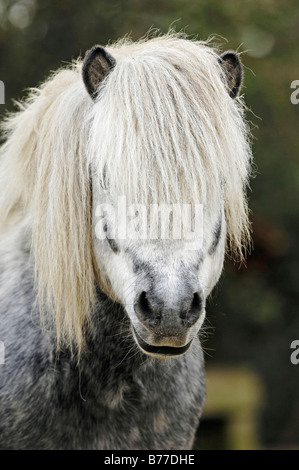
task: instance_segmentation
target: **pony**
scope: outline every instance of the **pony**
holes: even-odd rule
[[[5,359],[0,366],[0,448],[5,449],[192,449],[205,399],[205,369],[200,334],[205,317],[206,300],[220,278],[226,253],[243,257],[251,237],[246,194],[252,161],[249,130],[245,115],[245,106],[239,92],[242,84],[242,65],[238,54],[233,51],[221,53],[209,42],[192,39],[178,33],[171,32],[133,42],[127,38],[104,47],[95,45],[85,56],[53,73],[42,85],[29,91],[27,98],[2,123],[3,143],[0,150],[1,223],[0,256],[0,339],[5,346]],[[174,232],[182,218],[185,205],[189,209],[191,229]],[[148,216],[149,207],[161,218]],[[149,229],[157,235],[148,237]]]

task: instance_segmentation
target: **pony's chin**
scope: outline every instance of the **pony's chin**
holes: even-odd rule
[[[134,327],[133,329],[134,339],[141,350],[146,354],[153,357],[158,358],[164,359],[168,358],[177,357],[182,355],[188,351],[191,345],[192,341],[181,347],[161,346],[157,346],[146,343],[138,334]]]

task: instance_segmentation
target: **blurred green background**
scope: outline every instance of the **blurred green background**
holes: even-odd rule
[[[0,105],[0,113],[13,108],[12,99],[23,97],[25,88],[36,85],[45,79],[51,71],[81,55],[95,43],[105,44],[129,33],[133,39],[141,38],[152,26],[166,33],[172,23],[176,30],[182,29],[203,39],[216,34],[222,50],[235,49],[241,52],[245,70],[244,92],[254,136],[253,146],[257,171],[249,197],[252,214],[254,250],[247,261],[247,267],[240,268],[227,260],[224,274],[209,303],[208,316],[203,341],[206,353],[207,371],[216,374],[217,391],[213,391],[198,439],[198,445],[204,448],[238,447],[233,438],[229,440],[230,415],[236,413],[225,403],[218,408],[214,403],[231,394],[233,403],[241,402],[241,414],[252,423],[257,448],[299,448],[299,365],[293,365],[290,360],[290,343],[299,337],[299,226],[298,219],[299,197],[299,107],[290,102],[291,82],[299,79],[299,2],[295,0],[115,0],[58,0],[22,0],[18,1],[0,0],[0,78],[6,85],[6,106]],[[253,417],[246,412],[246,397],[249,392],[254,396]]]

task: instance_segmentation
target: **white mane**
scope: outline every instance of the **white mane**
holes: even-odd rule
[[[244,189],[247,182],[251,152],[248,140],[248,130],[243,115],[242,101],[231,99],[226,88],[226,82],[215,51],[205,43],[186,40],[169,35],[138,44],[130,44],[110,49],[110,53],[116,57],[116,67],[103,83],[99,99],[91,111],[91,129],[88,150],[89,161],[94,163],[98,178],[103,185],[108,182],[110,194],[124,195],[133,202],[143,203],[152,201],[169,203],[198,201],[209,206],[210,210],[216,209],[224,193],[229,238],[233,247],[239,251],[248,234],[247,204],[244,198]]]
[[[103,82],[97,102],[93,103],[85,89],[81,76],[81,62],[54,74],[38,89],[33,90],[18,112],[10,116],[2,126],[8,138],[0,150],[0,218],[3,229],[18,216],[32,214],[32,248],[34,255],[40,303],[55,311],[58,338],[82,346],[82,333],[94,301],[94,269],[91,227],[91,198],[88,168],[90,163],[96,173],[92,175],[94,184],[108,182],[112,196],[120,194],[135,202],[201,202],[214,210],[224,196],[228,233],[229,247],[239,253],[249,236],[247,208],[245,193],[251,157],[247,128],[241,99],[234,100],[229,97],[224,75],[217,60],[217,52],[206,43],[184,39],[174,34],[134,43],[124,41],[106,48],[116,58],[116,66]]]

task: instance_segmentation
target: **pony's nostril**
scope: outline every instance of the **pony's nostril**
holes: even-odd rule
[[[150,302],[147,297],[147,294],[144,290],[140,295],[135,305],[135,311],[137,315],[137,316],[142,317],[143,320],[159,320],[161,317],[160,313],[154,311],[154,310]]]
[[[143,291],[140,296],[138,300],[138,305],[139,309],[145,313],[150,313],[151,311],[151,307],[146,295],[146,293],[147,292]]]
[[[193,309],[197,309],[202,307],[202,302],[201,298],[198,293],[199,292],[195,292],[193,296],[193,298],[191,306],[191,310]]]
[[[193,295],[192,301],[188,310],[185,314],[184,317],[187,321],[188,322],[188,326],[192,326],[198,319],[200,316],[202,309],[203,304],[202,299],[202,298],[197,291]]]

